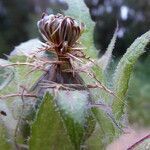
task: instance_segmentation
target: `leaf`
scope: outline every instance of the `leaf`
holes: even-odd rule
[[[25,62],[29,63],[33,61],[32,60],[31,55],[36,54],[36,57],[40,57],[45,55],[45,58],[47,55],[43,53],[45,52],[39,53],[38,54],[39,48],[43,47],[42,46],[42,42],[38,39],[33,39],[29,40],[20,44],[17,46],[15,48],[11,53],[9,57],[9,60],[14,63],[18,63]],[[33,72],[28,75],[27,74],[34,68],[32,68],[27,65],[17,65],[19,66],[15,66],[15,81],[17,84],[17,89],[18,89],[20,85],[24,85],[24,87],[28,87],[28,91],[30,89],[33,84],[37,81],[43,72],[38,70],[39,71],[31,71]]]
[[[83,68],[86,69],[91,69],[91,71],[95,74],[97,79],[103,83],[104,82],[106,82],[106,77],[107,73],[106,75],[107,72],[105,71],[110,63],[112,56],[112,52],[114,48],[117,37],[118,25],[118,23],[114,33],[110,43],[108,46],[108,47],[104,55],[99,59],[94,61],[94,63],[90,62],[89,63],[84,65]],[[84,75],[83,78],[85,78],[86,81],[85,82],[89,80],[91,81],[92,80],[88,78],[87,80]]]
[[[10,147],[9,143],[10,144],[12,145],[10,146],[14,146],[14,134],[17,122],[16,121],[13,117],[12,113],[8,106],[7,105],[6,101],[5,101],[2,99],[0,99],[0,111],[2,111],[6,113],[6,115],[4,115],[0,114],[0,149],[1,147],[1,146],[5,146]]]
[[[94,114],[99,125],[100,125],[100,129],[98,134],[98,138],[101,139],[98,146],[94,146],[96,147],[101,146],[101,147],[98,148],[104,147],[105,147],[105,145],[111,142],[116,135],[116,131],[119,130],[116,128],[112,119],[108,117],[104,111],[98,108],[94,108],[93,111]],[[118,27],[117,27],[114,34],[112,39],[108,47],[106,52],[102,58],[96,61],[95,62],[95,63],[90,62],[85,68],[87,69],[87,68],[91,69],[94,74],[95,74],[97,79],[103,83],[105,77],[103,72],[107,67],[108,66],[111,59],[113,49],[116,41],[117,35],[117,33]],[[96,93],[90,92],[100,98],[104,98],[105,102],[112,101],[108,99],[111,98],[107,96],[110,95],[106,92],[99,89],[95,89]],[[81,75],[86,83],[89,84],[92,82],[94,83],[96,81],[93,79],[85,76],[85,75],[81,74]]]
[[[35,71],[27,76],[26,77],[27,73],[32,69],[28,67],[30,66],[17,66],[13,67],[4,67],[7,68],[12,68],[13,70],[14,76],[10,83],[1,90],[0,89],[0,106],[2,105],[1,103],[6,101],[6,105],[10,111],[8,114],[12,114],[12,118],[8,117],[11,115],[7,115],[7,117],[3,118],[6,120],[2,120],[5,124],[6,132],[7,130],[8,134],[13,133],[16,127],[16,124],[10,120],[15,118],[16,123],[17,122],[19,118],[19,117],[24,118],[28,115],[33,108],[36,102],[31,98],[25,99],[25,104],[22,116],[22,101],[21,97],[15,97],[17,96],[11,97],[7,97],[7,95],[17,94],[22,92],[22,90],[20,86],[22,86],[22,85],[30,90],[30,88],[37,80],[41,74],[41,71]],[[27,61],[27,58],[23,56],[13,56],[10,58],[8,58],[14,62],[12,63],[19,62],[23,62]],[[21,134],[22,131],[17,134],[17,143],[19,140],[19,143],[24,142],[20,137],[22,136]],[[6,63],[4,65],[10,64],[7,60]],[[23,124],[23,121],[20,127],[19,125],[19,128],[21,128]],[[14,138],[14,133],[13,136],[11,135],[12,138]],[[11,123],[9,122],[11,121]],[[12,127],[13,125],[13,129]]]
[[[69,135],[70,139],[73,144],[75,148],[75,150],[79,150],[83,148],[81,147],[84,146],[84,143],[90,135],[91,135],[95,128],[95,120],[93,117],[93,115],[90,108],[88,107],[89,103],[89,93],[86,91],[59,91],[59,92],[56,98],[57,100],[58,106],[60,110],[60,113],[62,117],[66,127],[68,135]]]
[[[93,58],[97,58],[98,51],[95,48],[93,42],[94,44],[93,39],[93,32],[95,23],[91,20],[88,8],[86,6],[83,0],[74,0],[76,1],[70,0],[66,0],[67,4],[68,2],[69,8],[66,12],[65,10],[65,15],[68,15],[72,17],[80,22],[84,23],[86,28],[81,37],[81,42],[86,49],[85,48],[85,53],[89,56]]]
[[[100,127],[100,134],[99,132],[101,139],[101,143],[103,147],[104,147],[111,142],[112,142],[113,138],[115,137],[116,133],[115,134],[116,129],[114,125],[112,120],[104,113],[104,111],[99,108],[98,110],[98,108],[94,108],[93,111],[93,112],[95,115]]]
[[[10,67],[10,69],[12,68],[13,70],[13,78],[12,78],[10,83],[5,86],[5,89],[1,90],[0,93],[1,95],[5,95],[15,93],[21,92],[18,90],[20,90],[20,86],[25,85],[23,86],[28,88],[28,90],[29,90],[37,80],[38,80],[42,73],[42,71],[35,71],[29,74],[28,73],[33,69],[28,66],[22,65],[16,65],[15,67]],[[12,63],[16,63],[16,62],[20,63],[24,62],[28,62],[28,58],[27,58],[24,56],[12,56],[9,59],[11,64]],[[9,64],[9,62],[7,62],[3,65],[5,65]],[[3,67],[6,68],[8,67]]]
[[[112,56],[112,52],[114,48],[116,41],[117,37],[118,25],[118,23],[114,33],[110,43],[108,46],[108,47],[104,55],[98,60],[98,64],[101,66],[102,70],[105,70],[109,64],[111,60]]]
[[[5,128],[4,127],[0,125],[0,149],[3,150],[11,150],[11,148],[7,140],[6,133],[5,132]]]
[[[114,87],[115,95],[119,98],[115,98],[113,104],[113,112],[115,116],[115,118],[119,121],[123,115],[124,113],[125,99],[125,95],[127,91],[128,87],[128,83],[129,83],[130,76],[133,70],[133,68],[138,58],[145,52],[144,49],[146,45],[150,42],[150,31],[148,31],[140,37],[136,39],[133,43],[127,50],[127,51],[121,59],[115,71],[114,78]]]
[[[36,150],[40,148],[40,147],[44,150],[54,149],[57,150],[68,150],[72,149],[73,150],[73,148],[70,142],[66,133],[64,132],[66,131],[63,127],[62,119],[59,112],[57,107],[52,96],[48,93],[46,93],[46,95],[44,97],[41,105],[38,112],[37,113],[35,120],[32,125],[31,131],[31,135],[29,143],[29,146],[30,150]]]
[[[98,149],[102,150],[106,149],[103,147],[105,147],[103,141],[103,137],[104,139],[101,128],[97,125],[94,132],[92,134],[86,142],[87,146],[89,150],[100,150]]]
[[[10,54],[11,58],[13,56],[30,56],[34,54],[32,53],[37,53],[36,57],[37,56],[41,57],[39,56],[43,55],[43,51],[42,53],[38,53],[36,52],[40,50],[38,49],[42,47],[42,42],[38,39],[31,39],[25,42],[23,42],[14,48],[14,49]]]
[[[14,77],[14,71],[13,67],[2,67],[0,66],[0,90],[1,90],[5,87],[11,82]],[[6,60],[2,59],[0,59],[0,65],[11,64],[10,63],[10,62]]]
[[[99,129],[93,136],[88,139],[89,143],[87,142],[86,142],[91,149],[105,149],[107,144],[109,144],[114,138],[117,134],[116,134],[118,130],[118,126],[116,126],[115,122],[114,124],[114,120],[107,115],[107,111],[104,110],[99,107],[94,107],[92,110],[93,113],[100,128]],[[96,103],[98,103],[104,101],[104,102],[106,105],[110,105],[112,101],[112,99],[110,96],[110,94],[104,90],[100,89],[101,88],[97,88],[95,89],[91,89],[90,92],[92,96],[93,101]],[[104,79],[103,74],[104,76],[103,72],[100,67],[96,66],[93,66],[92,69],[93,73],[95,74],[97,79],[103,83]],[[95,83],[95,80],[92,78],[86,77],[85,73],[84,76],[82,75],[83,78],[87,85],[88,84],[92,84],[92,82]],[[95,146],[93,143],[94,140]]]

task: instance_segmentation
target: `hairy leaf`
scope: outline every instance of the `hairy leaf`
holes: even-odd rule
[[[122,116],[124,113],[125,99],[125,95],[127,91],[128,87],[128,83],[129,83],[130,76],[133,70],[133,68],[138,58],[144,53],[144,49],[146,45],[150,42],[150,31],[148,31],[140,37],[136,39],[133,43],[127,50],[127,51],[122,58],[119,63],[116,69],[114,76],[114,87],[115,93],[118,98],[115,98],[113,104],[113,111],[117,120],[120,120]]]
[[[33,109],[34,104],[35,106],[35,101],[31,100],[34,98],[29,98],[25,100],[24,110],[23,111],[23,116],[22,113],[22,100],[20,96],[10,96],[13,95],[17,95],[22,93],[23,89],[21,88],[22,86],[29,89],[33,84],[39,77],[41,74],[41,72],[37,71],[36,71],[32,73],[27,76],[28,72],[32,70],[31,69],[29,66],[20,66],[20,65],[13,67],[12,66],[6,67],[2,67],[5,69],[9,69],[13,71],[13,77],[9,83],[1,90],[0,91],[0,109],[3,103],[1,102],[6,102],[5,104],[7,107],[9,111],[7,116],[2,118],[4,119],[2,121],[5,125],[5,126],[7,134],[11,136],[13,141],[14,135],[14,131],[16,127],[16,123],[18,122],[20,116],[22,118],[24,117],[30,113],[30,109]],[[27,58],[20,56],[14,56],[8,59],[12,60],[11,61],[11,63],[8,61],[4,61],[6,62],[1,65],[9,65],[18,62],[23,62],[27,61]],[[19,139],[20,144],[22,142],[23,144],[23,140],[19,138],[21,137],[21,136],[20,131],[17,135],[17,140]],[[15,120],[15,123],[13,122],[12,121],[13,120]],[[9,73],[8,76],[6,77],[9,77]],[[12,135],[9,134],[12,133]],[[11,113],[11,117],[10,115]],[[11,123],[9,122],[11,121]]]
[[[3,150],[11,150],[11,148],[7,140],[8,140],[6,136],[5,129],[4,127],[0,125],[0,149]]]
[[[13,117],[13,115],[10,109],[7,105],[6,101],[3,100],[5,99],[0,99],[0,111],[1,111],[5,112],[2,114],[1,112],[0,115],[0,143],[1,145],[2,143],[4,144],[3,147],[5,145],[6,146],[11,143],[13,147],[14,145],[14,135],[17,122]],[[4,142],[5,139],[5,144],[2,142]],[[0,148],[1,148],[1,146],[0,144]],[[5,113],[5,115],[3,114]]]
[[[64,129],[61,116],[52,96],[48,93],[46,93],[46,94],[44,97],[41,105],[38,112],[37,113],[35,120],[32,125],[31,131],[31,135],[29,143],[29,148],[32,150],[36,150],[40,148],[41,148],[44,150],[54,149],[58,150],[62,149],[63,150],[68,150],[73,149],[73,148],[70,142],[67,133],[66,135],[66,130]]]
[[[115,127],[112,120],[104,113],[104,111],[99,108],[98,110],[98,108],[94,108],[93,111],[99,124],[100,128],[100,133],[98,133],[102,135],[100,135],[101,137],[101,141],[102,139],[101,143],[103,147],[104,147],[112,141],[115,136]]]
[[[98,53],[94,46],[93,41],[93,37],[94,23],[91,19],[90,16],[89,11],[85,4],[83,0],[74,0],[76,1],[70,0],[66,0],[67,4],[68,2],[69,8],[66,12],[65,10],[65,14],[70,16],[74,18],[80,22],[84,23],[85,24],[85,28],[86,28],[84,32],[81,37],[81,42],[86,49],[85,48],[85,53],[89,56],[93,58],[96,58],[97,57],[97,53]]]
[[[10,54],[10,56],[28,56],[30,57],[34,53],[38,54],[35,56],[39,56],[39,58],[42,54],[43,56],[43,51],[42,53],[38,53],[36,52],[40,50],[38,49],[42,47],[42,42],[38,39],[31,39],[25,42],[23,42],[14,48],[14,49]]]
[[[106,79],[106,74],[107,72],[105,71],[110,63],[112,56],[112,52],[114,48],[116,41],[117,37],[118,25],[117,26],[114,33],[110,43],[108,46],[108,47],[104,55],[99,59],[92,62],[90,62],[83,66],[84,69],[90,69],[88,70],[92,69],[91,70],[98,80],[102,82],[107,82],[105,81]],[[82,77],[86,80],[84,81],[88,81],[89,79],[90,78],[86,79],[85,76]]]
[[[56,99],[63,119],[66,126],[67,131],[70,138],[76,150],[80,150],[84,144],[84,143],[91,134],[93,131],[95,127],[95,120],[89,107],[88,108],[89,102],[89,93],[86,91],[59,91],[59,92]]]
[[[10,63],[10,62],[6,60],[2,59],[0,59],[0,90],[1,90],[11,82],[14,77],[14,68],[12,67],[1,67],[1,65],[11,64]]]
[[[105,70],[109,64],[111,60],[112,56],[112,52],[114,48],[116,41],[117,37],[118,25],[117,26],[115,30],[114,34],[109,45],[108,46],[108,47],[104,55],[98,60],[98,64],[101,66],[102,70]]]

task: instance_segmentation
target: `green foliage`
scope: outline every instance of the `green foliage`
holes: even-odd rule
[[[14,68],[12,67],[6,67],[8,68],[4,67],[6,68],[0,66],[0,90],[1,90],[11,82],[11,81],[14,77]],[[2,59],[0,59],[0,65],[10,64],[10,62]]]
[[[46,93],[46,95],[44,97],[40,107],[37,113],[35,120],[32,125],[30,141],[29,142],[29,147],[31,150],[35,150],[40,148],[40,146],[43,150],[47,150],[52,149],[58,150],[62,149],[63,150],[68,150],[73,149],[65,129],[63,126],[63,124],[61,116],[55,102],[53,97],[48,93]]]
[[[31,88],[31,87],[37,80],[41,75],[43,73],[40,71],[35,71],[28,75],[27,74],[31,71],[31,68],[27,65],[17,65],[14,67],[5,67],[6,70],[9,69],[13,70],[11,72],[12,76],[13,75],[11,79],[11,81],[8,86],[3,89],[3,91],[1,91],[1,95],[2,94],[13,92],[19,92],[20,86],[24,85],[26,87]],[[20,62],[21,63],[25,62],[23,63],[29,62],[27,57],[23,56],[12,56],[8,59],[10,60],[5,62],[7,63],[3,64],[4,65]],[[7,79],[9,77],[8,75]],[[28,79],[27,77],[28,76]]]
[[[126,53],[125,54],[121,59],[116,69],[114,76],[114,87],[115,93],[118,98],[114,99],[113,106],[113,111],[117,120],[120,120],[123,114],[124,114],[125,96],[126,93],[128,88],[128,84],[129,82],[130,76],[133,70],[133,68],[138,58],[144,53],[144,49],[146,45],[150,42],[150,31],[148,31],[140,37],[135,40],[132,45],[128,48]]]
[[[14,132],[16,128],[16,121],[13,117],[13,114],[11,110],[9,109],[8,102],[5,101],[5,99],[0,99],[0,111],[2,111],[5,113],[0,113],[0,142],[1,140],[0,144],[1,144],[0,146],[5,146],[9,145],[9,147],[14,147]]]
[[[93,44],[93,37],[94,23],[91,19],[90,16],[89,11],[85,4],[83,0],[76,0],[74,1],[70,0],[66,0],[67,4],[68,2],[69,8],[66,12],[65,10],[65,14],[70,16],[74,18],[80,22],[81,22],[85,24],[85,30],[81,37],[81,40],[80,40],[82,44],[85,49],[84,53],[93,58],[97,58],[97,53],[98,53]]]
[[[114,122],[115,120],[111,111],[106,109],[105,111],[102,109],[98,107],[96,107],[92,109],[98,124],[99,124],[100,128],[98,131],[99,133],[90,138],[93,140],[91,141],[101,139],[101,141],[93,147],[94,146],[89,144],[92,149],[94,148],[98,149],[100,147],[105,149],[108,144],[114,139],[120,130]],[[111,40],[110,44],[109,44],[105,54],[99,59],[94,62],[96,63],[92,63],[88,66],[90,66],[90,68],[95,75],[98,80],[104,85],[107,85],[107,77],[106,79],[107,73],[107,69],[109,66],[110,62],[112,58],[112,52],[114,48],[117,36],[118,25]],[[106,106],[111,104],[112,100],[112,98],[110,94],[104,90],[98,88],[93,90],[90,90],[93,99],[97,104],[100,101],[104,102],[104,103]],[[90,77],[86,77],[85,75],[82,75],[84,80],[88,84],[96,82],[95,79],[91,79]]]
[[[86,91],[59,91],[57,98],[56,96],[58,106],[60,110],[62,117],[66,126],[67,131],[69,136],[70,136],[70,139],[75,147],[76,150],[80,149],[82,144],[83,145],[86,140],[92,133],[95,127],[95,121],[93,117],[92,113],[88,107],[89,102],[89,93]]]
[[[118,25],[117,26],[114,33],[110,43],[108,46],[108,47],[104,55],[102,55],[102,56],[98,61],[98,63],[101,67],[103,71],[104,69],[104,72],[107,68],[112,58],[112,53],[115,46],[116,41],[117,37]]]
[[[137,60],[144,52],[144,48],[150,41],[150,30],[134,42],[128,49],[126,53],[120,61],[114,75],[114,84],[112,89],[115,93],[115,98],[105,89],[98,88],[94,90],[93,89],[88,91],[82,90],[71,91],[67,90],[59,90],[54,98],[51,94],[55,94],[51,91],[46,89],[47,92],[42,100],[35,117],[31,129],[31,133],[29,141],[29,148],[32,150],[41,148],[45,150],[54,149],[70,150],[71,149],[79,150],[85,147],[92,149],[105,149],[107,144],[111,142],[117,134],[119,130],[115,121],[119,121],[124,114],[125,95],[128,89],[129,80],[135,64]],[[31,68],[27,65],[17,65],[14,67],[10,67],[0,68],[0,94],[2,95],[14,93],[21,93],[21,88],[22,84],[26,88],[30,89],[39,78],[43,72],[41,71],[37,71],[33,72],[27,76],[27,73],[31,71]],[[67,0],[70,8],[64,13],[86,24],[86,30],[81,38],[81,41],[85,48],[87,48],[86,54],[92,58],[96,58],[97,54],[93,45],[93,32],[94,24],[91,20],[88,11],[83,1],[77,0],[77,1]],[[112,57],[112,53],[117,37],[117,28],[105,54],[100,59],[95,61],[98,64],[91,63],[88,69],[94,73],[97,79],[105,85],[107,84],[106,77],[108,68]],[[21,97],[15,98],[7,98],[4,100],[8,100],[8,108],[13,119],[16,118],[17,122],[21,114],[20,112],[23,103]],[[14,56],[9,58],[10,62],[6,61],[0,60],[1,64],[7,64],[19,62],[32,62],[30,59],[24,56]],[[95,107],[91,104],[98,104],[99,100],[107,106],[112,104],[115,117],[113,116],[111,108],[105,110],[100,107]],[[22,118],[28,115],[33,107],[28,103],[34,99],[27,98],[26,103],[28,108],[24,110]],[[87,83],[98,84],[96,80],[82,75],[83,80]],[[33,41],[31,41],[30,46],[26,43],[24,52],[28,52],[26,50],[30,53]],[[5,138],[2,137],[0,145],[5,146]],[[18,106],[12,106],[12,102],[16,102]],[[12,111],[18,115],[12,115]],[[93,140],[96,145],[92,146]],[[37,104],[35,100],[32,104]],[[113,97],[114,98],[113,105],[112,103]],[[14,129],[16,127],[15,123]],[[97,125],[95,129],[95,124]],[[6,122],[8,122],[7,118]],[[3,134],[1,130],[0,131]]]
[[[100,127],[99,133],[99,137],[97,134],[97,139],[100,138],[102,139],[100,143],[101,147],[105,148],[106,145],[111,142],[116,135],[116,131],[118,130],[114,124],[111,118],[109,116],[108,118],[107,109],[106,112],[100,108],[94,108],[93,111],[94,114]],[[92,64],[91,67],[92,71],[96,76],[97,79],[104,85],[106,85],[107,80],[106,79],[107,72],[107,68],[109,65],[112,58],[112,52],[114,48],[117,36],[118,25],[111,40],[110,44],[109,44],[107,49],[104,55],[94,63],[98,64],[96,65]],[[94,101],[98,103],[99,100],[104,100],[105,105],[110,104],[111,100],[110,94],[108,94],[105,90],[95,89],[96,90],[91,90],[91,92],[93,96]],[[90,81],[92,80],[88,78],[89,82]],[[110,111],[109,113],[111,113]]]
[[[9,141],[10,136],[12,141],[14,140],[14,133],[16,126],[17,122],[19,119],[19,117],[23,118],[24,117],[30,113],[29,111],[32,106],[35,102],[30,99],[26,100],[26,102],[30,101],[30,103],[25,106],[25,109],[23,113],[23,117],[21,112],[22,110],[22,101],[21,97],[9,97],[3,98],[3,96],[5,96],[13,94],[18,94],[22,92],[20,88],[20,86],[22,86],[30,88],[39,77],[41,74],[41,72],[37,71],[29,75],[28,74],[28,78],[26,78],[27,73],[31,70],[28,66],[18,66],[20,65],[13,67],[12,66],[4,67],[0,67],[0,71],[3,70],[6,72],[0,72],[0,80],[3,81],[1,85],[5,85],[1,91],[0,89],[0,112],[1,110],[5,111],[6,108],[7,117],[0,115],[0,123],[4,124],[6,129],[6,135],[5,133],[1,135],[5,136]],[[1,65],[9,65],[13,63],[15,63],[19,61],[22,62],[26,62],[27,60],[28,59],[23,56],[18,57],[12,56],[14,57],[8,58],[12,61],[1,60]],[[6,80],[3,79],[4,75],[6,75]],[[7,83],[7,85],[5,84],[3,83]],[[3,117],[4,119],[1,118]]]
[[[8,145],[8,143],[5,131],[6,130],[1,124],[0,127],[0,149],[3,150],[11,150],[11,147],[9,143]]]
[[[31,149],[35,149],[44,143],[48,147],[53,147],[56,149],[60,149],[60,147],[64,149],[70,149],[70,144],[69,146],[67,140],[68,138],[70,143],[70,140],[75,150],[79,150],[83,147],[81,146],[87,146],[83,144],[87,139],[87,138],[91,136],[92,133],[95,128],[95,123],[96,123],[90,108],[88,108],[89,99],[88,92],[86,91],[59,91],[55,99],[48,93],[46,94],[38,111],[36,116],[35,121],[32,126],[31,133],[30,145]],[[55,141],[59,141],[59,143],[55,145]],[[44,124],[44,128],[39,128]],[[44,140],[44,142],[41,141]],[[47,119],[44,118],[49,118]],[[65,136],[66,138],[63,137]],[[47,140],[44,139],[46,138]],[[61,146],[63,145],[64,147]]]
[[[99,130],[100,134],[99,132],[102,141],[101,142],[101,147],[104,147],[105,149],[106,145],[107,145],[114,139],[115,135],[115,127],[112,121],[106,114],[107,113],[103,113],[105,112],[99,108],[98,110],[98,108],[96,109],[97,108],[93,109],[93,111],[96,117],[98,123],[100,127],[100,132]]]
[[[78,0],[76,1],[67,0],[68,4],[69,2],[69,7],[68,11],[65,12],[65,14],[69,15],[77,19],[81,22],[85,23],[86,27],[86,30],[84,34],[82,35],[81,40],[82,44],[86,47],[86,52],[88,55],[89,56],[95,58],[97,54],[93,44],[93,32],[94,24],[91,20],[89,14],[89,13],[83,2],[83,1]],[[100,136],[103,140],[107,138],[104,143],[102,141],[101,146],[105,144],[110,142],[115,133],[114,130],[114,126],[111,119],[101,110],[99,108],[95,108],[94,110],[93,108],[94,115],[95,115],[98,122],[101,127],[101,136]],[[96,76],[100,81],[104,79],[105,78],[105,74],[103,74],[102,68],[105,70],[111,59],[112,52],[114,47],[117,36],[117,32],[118,28],[117,28],[112,39],[110,44],[109,45],[105,54],[102,58],[97,61],[98,66],[95,66],[93,63],[92,66],[91,64],[93,73],[97,75]],[[92,80],[94,80],[84,76],[84,80],[85,78],[86,83]],[[100,98],[104,97],[101,94],[103,93],[99,90],[96,91],[102,96],[97,96]],[[76,9],[73,8],[75,7]],[[99,66],[101,67],[98,67]],[[98,135],[97,136],[98,138]]]

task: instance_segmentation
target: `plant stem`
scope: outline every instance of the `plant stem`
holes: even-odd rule
[[[137,146],[143,142],[145,140],[150,138],[150,134],[148,134],[148,135],[144,137],[135,143],[126,150],[132,150]]]

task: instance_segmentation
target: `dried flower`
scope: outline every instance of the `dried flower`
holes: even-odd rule
[[[38,22],[38,27],[40,31],[40,32],[45,40],[51,45],[53,45],[54,48],[57,53],[61,53],[65,54],[65,53],[70,51],[73,46],[75,45],[81,34],[83,30],[84,25],[82,23],[80,24],[75,21],[75,20],[70,17],[66,16],[61,15],[63,14],[52,15],[54,14],[50,15],[45,14],[41,17],[43,18],[39,21]]]

